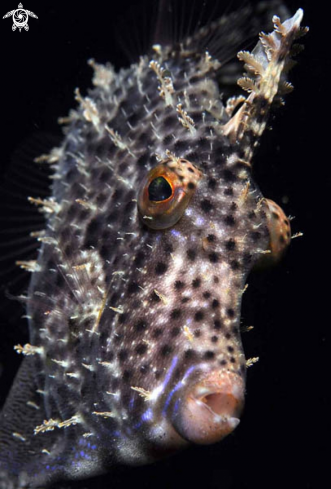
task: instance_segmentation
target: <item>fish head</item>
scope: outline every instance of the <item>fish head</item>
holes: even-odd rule
[[[252,268],[278,261],[290,241],[290,224],[283,211],[274,203],[264,197],[252,177],[252,156],[265,127],[268,113],[277,93],[289,48],[299,27],[303,12],[299,11],[294,17],[282,24],[275,19],[276,30],[268,37],[262,37],[252,54],[245,52],[238,53],[252,78],[244,78],[240,85],[249,89],[249,97],[229,100],[226,106],[219,102],[220,95],[212,73],[208,79],[203,69],[199,77],[187,52],[179,54],[188,73],[195,73],[185,87],[180,89],[177,95],[201,107],[207,107],[207,100],[218,100],[215,107],[200,114],[200,122],[194,122],[199,116],[193,109],[189,116],[180,103],[174,106],[174,87],[170,78],[176,80],[182,67],[174,55],[164,62],[167,70],[162,69],[160,63],[153,61],[148,65],[156,73],[155,90],[163,91],[155,113],[154,142],[145,153],[145,165],[135,177],[132,212],[125,219],[134,236],[129,247],[130,258],[125,271],[125,286],[120,294],[124,309],[113,321],[113,335],[107,337],[106,353],[116,357],[116,381],[118,402],[109,402],[123,426],[121,434],[135,433],[135,439],[154,450],[172,450],[189,443],[208,444],[222,439],[233,431],[238,424],[244,404],[246,365],[240,334],[240,310],[247,277]],[[194,59],[193,63],[211,63],[203,57]]]

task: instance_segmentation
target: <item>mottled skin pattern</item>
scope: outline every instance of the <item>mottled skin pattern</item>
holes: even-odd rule
[[[214,423],[228,423],[228,417],[215,419],[199,433],[198,418],[185,411],[186,401],[206,379],[215,386],[226,385],[243,393],[246,373],[246,363],[240,336],[240,306],[247,276],[254,264],[274,248],[271,244],[275,239],[287,245],[290,235],[288,221],[263,198],[251,175],[251,162],[253,151],[264,128],[270,106],[279,91],[280,80],[290,47],[301,20],[300,12],[282,28],[277,21],[273,37],[256,47],[254,60],[246,53],[241,55],[251,79],[245,78],[240,84],[251,93],[233,116],[234,101],[222,104],[218,82],[221,65],[204,50],[203,32],[175,48],[155,47],[152,55],[116,75],[111,68],[95,64],[94,88],[85,99],[77,90],[78,109],[70,114],[63,145],[44,158],[55,168],[52,198],[41,203],[49,216],[45,232],[40,236],[41,246],[38,262],[29,266],[34,270],[29,290],[28,311],[31,326],[30,345],[15,347],[26,356],[2,413],[0,467],[10,480],[20,479],[22,487],[38,487],[60,477],[83,478],[104,471],[116,461],[135,464],[148,462],[193,442],[204,443],[214,441]],[[145,213],[136,206],[142,183],[151,169],[167,161],[178,166],[183,158],[196,168],[197,181],[186,180],[183,184],[192,194],[178,221],[169,228],[157,230],[148,225],[148,201]],[[271,231],[279,220],[285,221],[273,238]],[[233,408],[238,419],[242,405],[240,398]],[[237,423],[233,421],[216,440],[231,431]]]

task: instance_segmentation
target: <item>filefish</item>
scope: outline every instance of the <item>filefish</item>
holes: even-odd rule
[[[37,261],[21,261],[19,265],[33,272],[27,295],[27,315],[30,327],[30,343],[14,346],[24,359],[0,416],[0,475],[5,487],[45,487],[57,480],[86,478],[108,471],[115,463],[137,465],[151,462],[193,444],[210,444],[223,439],[237,427],[244,404],[246,369],[255,359],[245,359],[240,333],[240,309],[248,274],[252,268],[278,262],[291,240],[290,222],[279,205],[264,197],[252,177],[253,156],[266,127],[271,106],[282,104],[282,97],[293,88],[286,78],[298,45],[292,43],[308,30],[300,26],[304,11],[300,10],[283,22],[274,14],[271,34],[261,33],[254,50],[238,52],[242,76],[235,77],[242,91],[238,96],[234,87],[226,85],[227,69],[220,47],[226,43],[227,53],[237,49],[237,35],[232,35],[239,17],[234,13],[213,22],[173,45],[154,44],[150,53],[131,66],[116,73],[110,64],[101,65],[91,59],[94,86],[85,97],[76,89],[77,108],[63,121],[66,125],[62,144],[37,160],[52,167],[52,196],[46,199],[31,196],[30,203],[40,205],[47,218],[46,228],[36,236],[40,244]],[[240,12],[241,20],[249,22],[250,10]]]

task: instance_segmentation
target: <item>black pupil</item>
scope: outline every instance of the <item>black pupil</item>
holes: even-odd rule
[[[170,185],[164,177],[161,176],[154,179],[153,179],[148,188],[149,198],[149,200],[154,201],[162,201],[168,199],[172,194],[172,189]]]

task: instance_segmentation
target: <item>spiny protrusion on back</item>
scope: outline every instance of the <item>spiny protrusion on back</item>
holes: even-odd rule
[[[166,69],[162,67],[158,61],[153,60],[149,62],[149,67],[156,73],[159,84],[158,89],[161,97],[164,98],[166,106],[173,106],[173,99],[172,95],[174,92],[174,88],[172,79],[170,73]]]
[[[277,16],[273,17],[274,31],[268,35],[261,33],[259,42],[251,53],[244,51],[238,52],[238,58],[244,62],[248,75],[238,80],[238,84],[250,94],[236,114],[223,126],[224,134],[229,137],[231,141],[240,141],[246,161],[250,161],[255,147],[266,126],[267,118],[270,107],[279,92],[283,93],[291,90],[291,85],[282,79],[283,74],[287,71],[291,62],[292,44],[295,39],[306,33],[307,29],[301,28],[300,23],[303,16],[303,12],[300,8],[295,15],[282,24]]]

